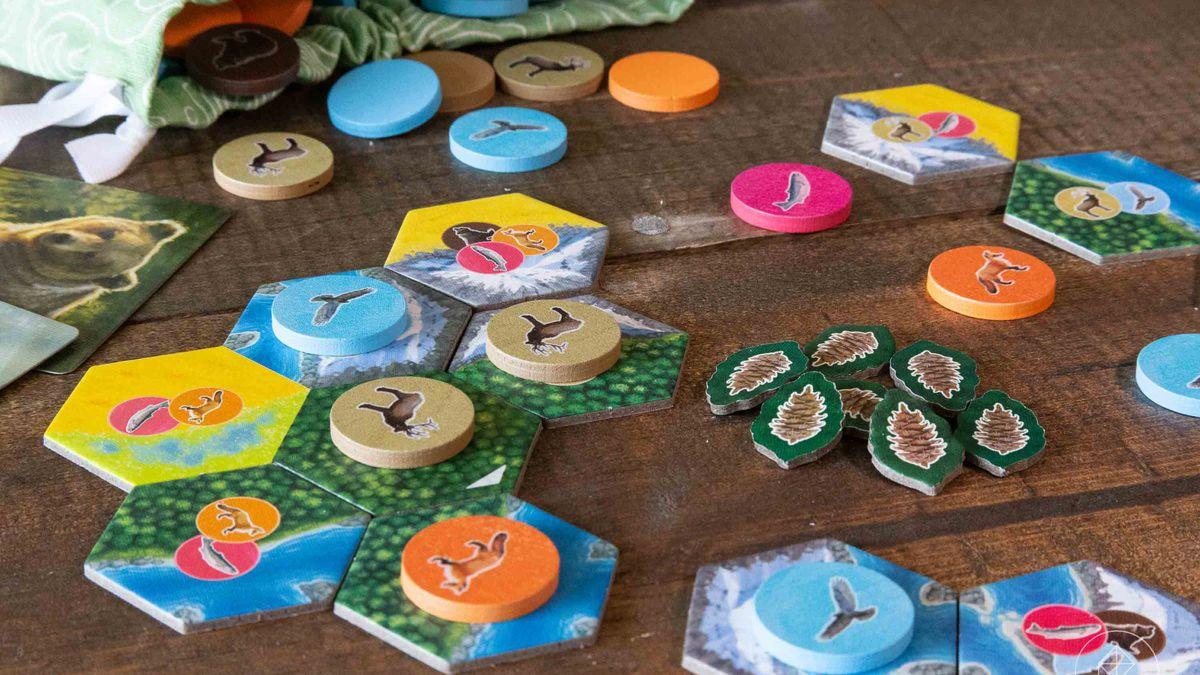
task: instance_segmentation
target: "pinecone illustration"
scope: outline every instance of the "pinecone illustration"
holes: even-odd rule
[[[910,373],[917,378],[919,383],[932,391],[948,398],[952,397],[959,389],[963,378],[960,371],[960,364],[954,359],[946,355],[928,350],[924,350],[910,359],[907,366]]]
[[[741,362],[732,372],[727,381],[727,387],[731,396],[743,392],[752,390],[771,382],[780,375],[788,371],[792,365],[792,361],[781,351],[773,351],[754,355]]]
[[[1004,407],[1000,403],[996,403],[981,415],[972,436],[979,444],[1001,455],[1006,455],[1024,448],[1029,440],[1029,436],[1024,424],[1016,414]]]
[[[789,397],[778,409],[775,416],[768,424],[773,435],[791,445],[810,439],[820,433],[824,426],[824,422],[827,417],[824,397],[813,389],[812,385],[806,385],[801,391],[793,392]]]
[[[848,417],[854,417],[864,421],[868,421],[876,406],[882,399],[875,393],[869,390],[850,387],[839,391],[845,413]]]
[[[888,434],[887,439],[894,453],[905,462],[927,469],[945,455],[946,441],[939,436],[937,426],[925,417],[921,411],[910,409],[906,403],[900,402],[897,407],[888,417],[887,428]]]
[[[876,350],[879,346],[878,339],[873,332],[845,330],[833,333],[817,347],[812,356],[812,366],[828,366],[845,364],[868,355]]]

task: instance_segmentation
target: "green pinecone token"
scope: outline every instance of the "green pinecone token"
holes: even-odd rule
[[[873,464],[882,475],[895,482],[928,495],[935,495],[949,482],[962,471],[964,456],[963,446],[953,434],[949,423],[935,413],[931,406],[917,398],[898,390],[891,390],[875,408],[871,418],[868,446]]]
[[[891,358],[890,369],[893,382],[902,390],[933,405],[940,414],[953,415],[963,411],[974,398],[979,383],[976,362],[964,353],[927,340],[920,340],[897,352]]]
[[[965,448],[966,460],[992,474],[1001,477],[1020,471],[1039,460],[1046,445],[1045,431],[1038,421],[1036,414],[1026,406],[999,390],[992,390],[985,393],[973,402],[958,417],[955,435]]]
[[[881,401],[888,391],[887,387],[880,383],[874,381],[853,379],[839,379],[833,381],[840,394],[845,417],[843,428],[846,433],[861,437],[867,437],[869,430],[871,416],[877,404]]]
[[[808,372],[778,390],[763,406],[758,416],[751,426],[751,435],[757,450],[784,468],[790,468],[819,459],[836,445],[841,437],[844,415],[840,396],[835,385],[819,373]]]
[[[785,341],[748,347],[732,354],[719,364],[707,383],[707,399],[714,414],[724,415],[756,407],[783,385],[802,373],[808,368],[808,360],[797,342]]]
[[[804,346],[804,351],[810,360],[810,369],[820,372],[831,378],[858,378],[874,376],[886,366],[895,350],[895,340],[888,328],[881,325],[864,326],[843,324],[827,328]]]

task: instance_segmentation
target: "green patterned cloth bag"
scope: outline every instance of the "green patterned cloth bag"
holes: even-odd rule
[[[7,158],[22,137],[48,126],[86,126],[102,116],[119,115],[127,118],[113,134],[93,134],[65,144],[85,181],[102,182],[121,174],[161,126],[204,128],[229,109],[257,109],[279,93],[237,98],[213,93],[183,75],[158,78],[164,25],[184,6],[186,0],[0,0],[0,64],[60,82],[37,103],[0,106],[0,162]],[[474,43],[536,38],[575,31],[592,31],[618,25],[643,25],[676,20],[695,0],[553,0],[533,5],[524,16],[491,20],[460,18],[423,11],[415,0],[359,0],[357,7],[317,7],[295,37],[301,52],[299,83],[315,83],[330,77],[336,69],[431,48],[455,48]],[[216,4],[222,0],[192,0],[200,4]]]

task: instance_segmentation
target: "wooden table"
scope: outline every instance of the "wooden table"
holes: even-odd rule
[[[677,669],[694,573],[703,564],[820,537],[839,538],[961,589],[1085,557],[1195,600],[1200,590],[1200,422],[1151,405],[1133,383],[1137,350],[1158,336],[1200,329],[1193,259],[1095,266],[1001,225],[1009,175],[910,187],[823,155],[818,150],[829,102],[836,93],[933,81],[1017,111],[1023,116],[1021,157],[1121,148],[1200,179],[1200,34],[1192,2],[931,1],[703,0],[677,24],[572,36],[609,59],[651,48],[703,54],[723,72],[722,97],[708,109],[668,116],[633,111],[603,95],[548,107],[572,129],[570,156],[551,169],[515,176],[475,173],[450,159],[445,116],[402,138],[371,142],[334,132],[323,110],[327,87],[295,87],[259,112],[227,115],[208,131],[164,130],[115,186],[225,205],[237,213],[88,363],[96,364],[221,344],[253,289],[262,283],[380,264],[407,209],[516,189],[609,225],[613,239],[599,294],[690,332],[692,343],[673,410],[544,433],[518,495],[619,545],[621,556],[598,643],[594,648],[524,661],[511,670]],[[83,370],[67,376],[31,375],[0,392],[0,514],[0,669],[270,671],[425,671],[422,665],[327,612],[183,638],[83,578],[82,562],[124,494],[42,447],[41,434]],[[1001,481],[971,469],[933,499],[879,477],[860,442],[848,442],[816,464],[784,472],[752,450],[746,416],[714,419],[704,403],[703,382],[719,359],[742,346],[780,339],[807,339],[829,324],[887,323],[903,343],[925,336],[965,350],[979,361],[984,387],[1003,388],[1038,411],[1050,435],[1048,457],[1025,473]],[[1009,244],[1042,257],[1058,273],[1058,302],[1045,314],[1013,323],[988,323],[949,313],[926,298],[922,284],[929,259],[946,248],[973,243]],[[857,199],[849,224],[814,236],[768,236],[733,219],[727,204],[729,180],[746,166],[769,161],[803,161],[834,168],[854,183]],[[293,130],[325,139],[338,159],[334,184],[301,202],[255,203],[224,194],[211,179],[210,157],[223,142],[254,130]],[[62,143],[79,132],[49,131],[23,142],[10,166],[75,177]],[[47,82],[0,72],[0,103],[25,102],[42,95]],[[643,214],[665,218],[667,234],[640,235],[631,224]],[[490,59],[497,46],[470,50]]]

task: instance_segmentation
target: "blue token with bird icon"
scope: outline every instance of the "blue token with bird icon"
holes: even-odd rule
[[[909,596],[900,585],[876,571],[848,563],[800,563],[777,572],[760,586],[754,597],[753,632],[760,645],[776,659],[803,671],[827,673],[855,673],[882,667],[900,655],[912,640],[916,611]]]
[[[345,356],[369,352],[384,347],[401,336],[408,327],[407,305],[404,295],[395,287],[382,281],[363,276],[327,275],[289,282],[273,301],[271,311],[273,331],[280,342],[298,351],[325,356]]]
[[[450,127],[449,136],[451,152],[455,158],[471,167],[487,171],[508,173],[532,171],[550,166],[560,160],[567,151],[567,128],[557,117],[541,111],[519,107],[496,107],[476,110],[459,117]]]
[[[1137,358],[1135,375],[1136,381],[1143,394],[1156,404],[1178,413],[1200,418],[1200,333],[1168,335],[1152,342],[1142,349]]]

